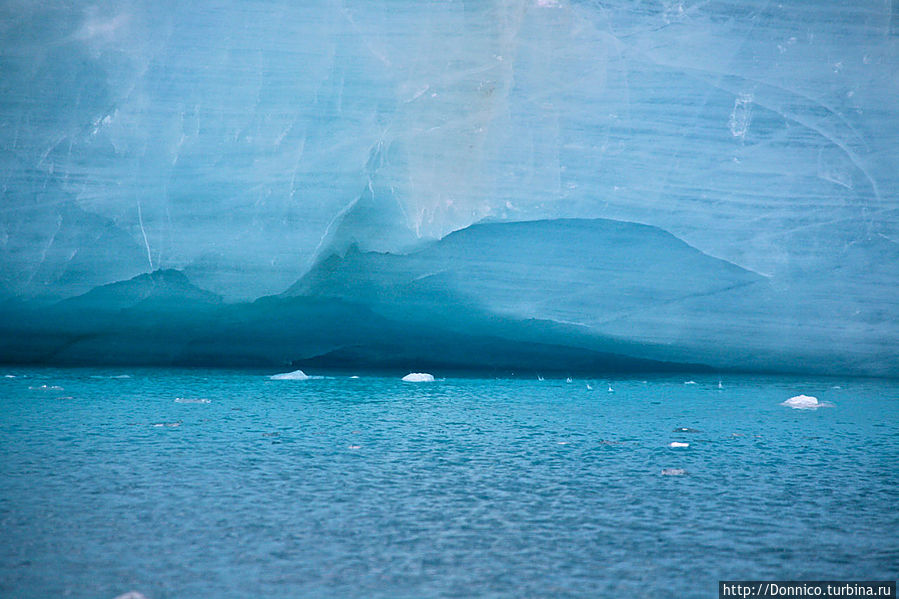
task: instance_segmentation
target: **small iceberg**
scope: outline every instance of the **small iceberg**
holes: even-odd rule
[[[689,380],[684,382],[684,385],[697,385],[697,382],[692,380]]]
[[[46,384],[39,386],[35,387],[30,385],[29,390],[47,391],[64,391],[63,387],[56,385],[47,385]]]
[[[307,375],[301,370],[297,370],[290,372],[277,374],[270,376],[270,380],[306,380],[312,378]]]
[[[402,381],[407,382],[434,382],[435,380],[434,375],[427,373],[420,373],[414,372],[406,375],[402,377]]]
[[[682,476],[686,474],[686,472],[684,469],[676,468],[666,468],[661,470],[661,476]]]
[[[211,403],[211,400],[204,398],[187,398],[177,397],[175,400],[176,403],[189,404],[206,404]]]
[[[668,446],[668,447],[673,448],[685,448],[689,447],[689,443],[681,442],[671,442]]]
[[[816,397],[803,395],[799,395],[790,398],[780,404],[795,409],[816,409],[820,407],[830,407],[829,404],[819,402]]]

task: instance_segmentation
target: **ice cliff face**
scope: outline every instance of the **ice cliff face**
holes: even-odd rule
[[[603,321],[605,334],[663,344],[692,337],[694,362],[721,331],[718,322],[768,321],[765,335],[749,324],[747,357],[767,348],[775,330],[818,361],[836,339],[867,357],[896,342],[899,221],[899,12],[890,2],[609,2],[546,0],[465,1],[155,2],[46,3],[18,0],[0,6],[0,295],[22,300],[66,298],[159,269],[179,269],[195,285],[234,302],[283,292],[321,261],[350,252],[407,252],[485,219],[496,222],[598,217],[651,225],[768,283],[770,295],[719,299],[725,310],[703,322],[704,300],[683,300],[613,327],[611,315],[634,310],[608,299],[535,316],[590,326]],[[519,318],[503,297],[503,267],[494,268],[495,283],[463,290],[480,305]],[[547,269],[542,284],[596,285]],[[507,258],[512,272],[535,263],[538,248]],[[595,245],[581,246],[575,235],[568,251],[589,256]],[[683,282],[706,273],[685,266]],[[453,264],[464,271],[470,255],[457,255]]]

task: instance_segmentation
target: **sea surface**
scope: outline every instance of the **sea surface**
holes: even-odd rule
[[[0,369],[0,597],[110,598],[134,590],[150,599],[217,597],[408,598],[449,597],[716,597],[719,579],[899,579],[899,380],[726,376],[689,376],[616,379],[447,378],[428,383],[405,383],[399,377],[337,375],[309,380],[270,380],[264,372],[152,369]],[[780,404],[797,394],[814,395],[824,407],[802,410]]]

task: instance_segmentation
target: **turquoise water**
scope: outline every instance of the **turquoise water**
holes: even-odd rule
[[[416,384],[375,377],[272,381],[261,373],[185,370],[6,369],[0,383],[0,596],[110,598],[133,589],[152,599],[174,597],[713,597],[720,579],[893,579],[899,578],[899,381],[748,377],[702,378],[685,377],[615,380],[450,379]],[[802,392],[832,405],[814,410],[794,410],[779,403]],[[683,475],[661,475],[663,469],[684,469]]]

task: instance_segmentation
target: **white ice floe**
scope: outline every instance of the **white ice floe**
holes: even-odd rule
[[[4,374],[4,378],[16,378],[16,375],[9,374],[6,374],[5,376]]]
[[[141,593],[136,591],[130,591],[123,594],[117,596],[115,599],[147,599],[147,597]]]
[[[211,400],[204,398],[187,398],[177,397],[175,400],[176,403],[191,404],[206,404],[211,403]]]
[[[816,409],[822,407],[831,407],[829,403],[819,402],[816,397],[803,395],[799,395],[790,398],[780,404],[795,409]]]
[[[684,469],[674,468],[666,468],[661,470],[661,476],[681,476],[686,474],[686,471]]]
[[[406,375],[402,377],[402,381],[407,382],[433,382],[435,379],[433,375],[428,373],[418,373],[414,372]]]
[[[697,384],[696,381],[690,380],[683,383],[686,385],[695,385]]]
[[[291,372],[285,373],[276,374],[269,377],[272,380],[306,380],[312,378],[304,373],[302,370],[296,370]]]
[[[671,442],[669,445],[670,448],[684,448],[689,447],[689,443],[681,442]]]

